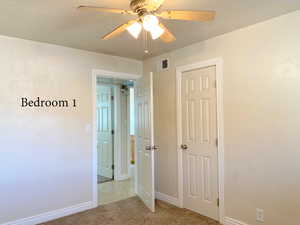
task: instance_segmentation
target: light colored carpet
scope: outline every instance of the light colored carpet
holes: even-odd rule
[[[97,207],[97,208],[80,213],[43,224],[44,225],[221,225],[217,222],[186,209],[181,209],[163,202],[161,201],[156,202],[156,213],[151,213],[137,197],[133,197],[128,199],[113,203]]]

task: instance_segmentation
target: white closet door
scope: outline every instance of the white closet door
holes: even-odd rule
[[[182,87],[181,91],[182,107],[182,137],[183,163],[183,206],[187,208],[214,219],[218,220],[218,177],[217,138],[217,118],[216,107],[217,103],[216,94],[216,67],[212,66],[182,73]]]

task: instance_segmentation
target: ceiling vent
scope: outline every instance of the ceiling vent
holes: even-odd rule
[[[165,58],[161,60],[160,63],[160,68],[159,66],[160,70],[161,71],[165,71],[169,69],[170,63],[168,58]]]

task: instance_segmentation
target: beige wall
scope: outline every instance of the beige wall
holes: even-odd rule
[[[92,200],[92,136],[91,132],[92,114],[92,79],[91,75],[92,69],[100,69],[137,74],[142,74],[142,62],[123,58],[104,55],[79,50],[0,36],[0,43],[0,190],[0,224],[10,221],[28,217],[90,201]],[[56,109],[44,108],[20,108],[21,97],[37,98],[37,96],[47,99],[77,99],[79,107],[73,108]]]
[[[300,10],[293,13],[239,30],[181,49],[172,52],[168,54],[150,59],[144,62],[144,73],[154,71],[155,117],[155,124],[156,142],[160,147],[157,157],[156,188],[159,192],[176,197],[178,193],[177,186],[176,120],[176,113],[175,67],[218,57],[222,57],[224,61],[224,104],[225,148],[225,215],[252,225],[260,224],[255,221],[255,208],[261,208],[265,210],[265,225],[298,225],[300,220],[300,200],[299,196],[300,184],[300,153],[299,149],[300,143],[300,49]],[[170,70],[165,72],[157,72],[157,63],[159,59],[164,57],[169,57],[171,65]]]

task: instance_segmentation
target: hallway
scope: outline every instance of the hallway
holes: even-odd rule
[[[136,195],[134,191],[134,180],[132,179],[126,179],[128,180],[120,181],[115,181],[115,180],[98,184],[98,205],[102,205],[115,202],[122,200],[127,199]]]

